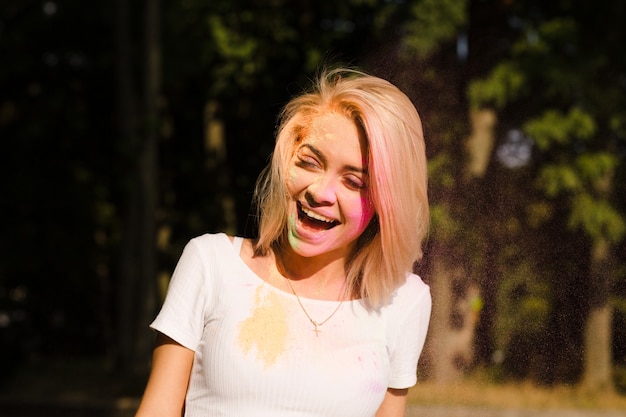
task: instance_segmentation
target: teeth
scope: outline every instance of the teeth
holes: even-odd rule
[[[323,216],[308,209],[304,207],[301,207],[301,209],[307,216],[317,220],[322,221],[328,223],[332,223],[335,221],[334,220]]]

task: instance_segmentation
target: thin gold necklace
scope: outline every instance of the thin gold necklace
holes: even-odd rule
[[[334,316],[341,306],[344,300],[342,298],[338,305],[332,313],[324,320],[320,322],[314,320],[309,314],[302,303],[300,298],[293,287],[289,278],[285,277],[286,280],[292,292],[295,296],[297,300],[300,307],[314,327],[313,331],[314,331],[318,337],[321,331],[319,328]]]

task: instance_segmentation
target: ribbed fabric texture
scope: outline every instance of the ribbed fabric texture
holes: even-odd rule
[[[374,416],[388,387],[405,388],[415,384],[417,362],[423,346],[430,314],[431,302],[429,289],[416,275],[410,275],[405,285],[397,291],[392,303],[376,312],[368,311],[359,300],[343,303],[331,319],[322,326],[318,335],[293,295],[273,287],[252,272],[239,256],[241,238],[236,238],[234,244],[223,234],[196,237],[186,247],[173,275],[164,305],[151,326],[196,352],[186,402],[186,417],[228,416],[233,417],[352,417]],[[315,320],[322,321],[337,308],[337,302],[301,298],[305,308]]]

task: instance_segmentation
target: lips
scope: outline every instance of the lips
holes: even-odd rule
[[[341,223],[336,220],[327,217],[322,215],[302,206],[302,204],[298,202],[297,204],[298,214],[298,218],[301,223],[307,227],[312,229],[323,230],[328,230]]]

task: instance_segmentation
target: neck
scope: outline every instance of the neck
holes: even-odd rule
[[[298,294],[304,297],[310,298],[330,300],[348,299],[350,298],[347,294],[346,284],[345,257],[333,257],[330,253],[323,256],[309,258],[300,256],[291,249],[291,247],[287,247],[281,251],[274,254],[276,268],[278,273],[291,282]]]

